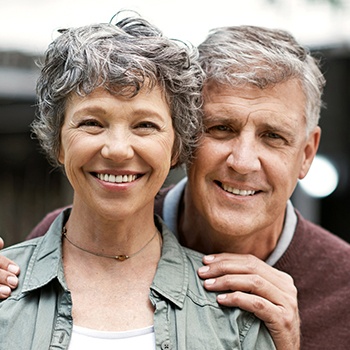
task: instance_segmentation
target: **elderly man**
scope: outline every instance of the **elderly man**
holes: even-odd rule
[[[306,49],[301,46],[287,32],[248,26],[214,29],[199,47],[201,65],[208,76],[203,89],[204,134],[193,161],[187,168],[187,177],[171,189],[163,189],[156,200],[156,210],[185,246],[209,254],[204,260],[204,265],[198,272],[209,290],[224,291],[217,299],[221,305],[236,306],[254,313],[264,321],[271,333],[278,349],[299,349],[299,307],[301,322],[301,349],[346,349],[350,341],[350,315],[345,311],[350,309],[350,245],[330,233],[306,220],[295,210],[289,200],[299,179],[305,177],[317,151],[321,133],[318,124],[324,79],[315,61]],[[2,258],[0,264],[5,270],[10,264],[12,272],[2,271],[0,283],[5,283],[9,275],[15,287],[16,266]],[[39,227],[40,234],[46,231],[46,226],[55,218],[56,213],[48,216]],[[296,295],[298,289],[298,305]]]

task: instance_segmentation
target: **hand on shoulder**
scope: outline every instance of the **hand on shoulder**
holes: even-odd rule
[[[13,289],[17,288],[18,282],[18,275],[20,271],[19,267],[12,261],[4,256],[0,254],[0,299],[5,299],[9,297]],[[4,248],[4,241],[0,236],[0,249]]]
[[[223,253],[203,257],[204,266],[199,269],[198,274],[204,281],[205,288],[211,291],[225,292],[217,297],[219,304],[230,307],[238,307],[254,314],[263,321],[273,337],[277,349],[300,349],[300,323],[297,296],[297,290],[291,276],[270,266],[263,261],[252,255],[234,254]]]

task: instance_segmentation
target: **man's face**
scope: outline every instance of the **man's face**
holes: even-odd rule
[[[260,238],[269,237],[272,233],[279,236],[283,223],[286,203],[295,188],[297,181],[306,175],[318,147],[320,132],[318,127],[308,136],[304,114],[305,98],[298,81],[294,79],[263,90],[252,86],[235,88],[211,83],[204,87],[204,113],[205,135],[196,153],[196,158],[188,173],[189,180],[188,189],[196,214],[214,230],[226,235],[247,237],[261,233]]]

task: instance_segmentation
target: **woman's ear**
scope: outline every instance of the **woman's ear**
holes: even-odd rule
[[[181,143],[176,139],[175,138],[174,144],[172,150],[171,161],[170,166],[171,164],[171,168],[173,168],[177,166],[180,158],[181,148]]]
[[[175,151],[172,156],[171,163],[171,168],[173,168],[177,166],[178,165],[179,157],[179,153],[176,151]]]
[[[61,144],[59,152],[57,159],[58,161],[61,165],[64,165],[65,154],[63,149]]]

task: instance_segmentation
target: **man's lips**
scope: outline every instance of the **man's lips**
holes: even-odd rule
[[[251,196],[259,192],[261,191],[259,191],[247,189],[237,188],[227,184],[217,181],[214,182],[225,191],[236,195],[243,196]]]

